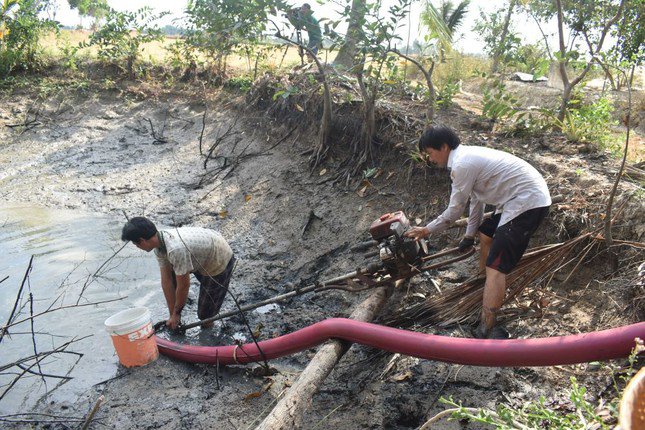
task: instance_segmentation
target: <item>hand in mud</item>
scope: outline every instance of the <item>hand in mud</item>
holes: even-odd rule
[[[414,227],[406,232],[405,231],[405,236],[413,238],[418,241],[422,238],[426,237],[430,234],[429,230],[425,227]]]
[[[178,328],[181,323],[181,319],[180,315],[173,314],[166,322],[166,324],[170,329],[175,330]]]

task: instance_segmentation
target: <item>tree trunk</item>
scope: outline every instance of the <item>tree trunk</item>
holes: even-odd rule
[[[494,73],[498,71],[499,61],[503,51],[511,20],[512,12],[515,7],[517,0],[511,0],[509,4],[509,8],[506,15],[501,34],[499,44],[497,48],[493,57],[493,63],[490,70]]]
[[[366,162],[371,159],[373,137],[375,133],[375,102],[378,90],[375,84],[368,90],[363,78],[362,70],[356,74],[363,102],[363,113],[364,117],[361,138],[353,146],[353,156],[356,161],[354,166],[351,170],[352,177],[358,173]]]
[[[323,114],[321,119],[321,123],[319,131],[318,147],[312,156],[310,162],[312,166],[312,170],[316,168],[326,157],[329,149],[331,140],[330,140],[332,121],[332,102],[331,93],[323,67],[320,65],[319,69],[323,78],[323,101]]]
[[[436,93],[432,80],[433,71],[435,64],[433,60],[430,67],[427,71],[420,62],[411,57],[396,50],[393,50],[393,52],[405,59],[413,63],[424,75],[429,92],[428,108],[426,114],[426,125],[427,127],[431,126],[434,118],[435,107]]]
[[[349,24],[344,43],[339,50],[333,64],[336,66],[341,66],[347,69],[349,69],[354,66],[354,62],[356,55],[356,46],[362,32],[362,27],[365,15],[367,9],[366,4],[366,0],[352,0],[352,5],[349,20]]]
[[[296,429],[301,427],[304,413],[310,408],[313,396],[320,388],[326,378],[349,348],[351,344],[337,340],[333,340],[321,347],[302,373],[286,394],[271,412],[259,425],[255,430],[277,430]],[[369,322],[376,316],[389,296],[393,287],[389,286],[378,289],[357,307],[350,316],[351,319]]]
[[[573,89],[578,83],[582,81],[591,68],[595,57],[597,57],[601,50],[606,36],[611,28],[619,19],[625,6],[626,0],[622,0],[615,15],[605,23],[598,42],[594,50],[590,42],[588,37],[586,37],[589,49],[589,53],[592,59],[587,64],[585,68],[577,77],[570,81],[566,70],[567,56],[567,50],[565,46],[564,31],[563,32],[564,20],[561,0],[556,0],[559,47],[559,68],[564,87],[564,90],[560,107],[558,114],[558,120],[563,121],[566,115],[566,111]]]

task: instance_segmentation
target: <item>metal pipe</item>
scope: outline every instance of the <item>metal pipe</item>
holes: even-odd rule
[[[302,294],[326,289],[327,286],[356,277],[360,275],[365,275],[374,273],[382,268],[382,264],[375,264],[373,263],[364,268],[360,268],[353,272],[301,288],[297,288],[287,293],[269,298],[260,302],[256,302],[242,306],[238,309],[221,313],[212,317],[192,323],[180,326],[178,330],[183,331],[202,325],[202,324],[216,321],[237,315],[241,312],[255,309],[265,305],[283,301],[289,298]]]

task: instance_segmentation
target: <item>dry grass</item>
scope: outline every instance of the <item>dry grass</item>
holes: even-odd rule
[[[64,56],[64,46],[76,46],[88,40],[91,32],[87,30],[67,30],[63,29],[58,36],[53,32],[46,35],[41,41],[44,51],[55,58],[60,58]],[[277,69],[281,63],[283,68],[289,68],[300,63],[298,51],[295,47],[277,46],[268,46],[267,59],[262,61],[263,67],[270,70]],[[167,48],[177,41],[177,37],[167,37],[159,42],[153,42],[142,45],[142,58],[154,64],[161,64],[168,62],[170,53]],[[234,54],[228,58],[228,68],[244,73],[252,70],[254,58],[249,59],[245,56]],[[96,59],[97,51],[96,47],[90,47],[82,50],[79,55]],[[320,54],[323,60],[330,62],[334,60],[336,53],[335,51],[322,50]]]

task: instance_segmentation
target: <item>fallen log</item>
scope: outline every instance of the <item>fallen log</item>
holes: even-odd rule
[[[337,340],[334,340],[322,346],[286,394],[264,420],[257,426],[255,430],[275,430],[296,429],[301,427],[304,413],[311,406],[313,395],[319,390],[321,385],[337,363],[348,350],[351,344]],[[376,290],[353,311],[349,318],[359,321],[369,322],[376,316],[389,297],[394,286],[390,285]]]

